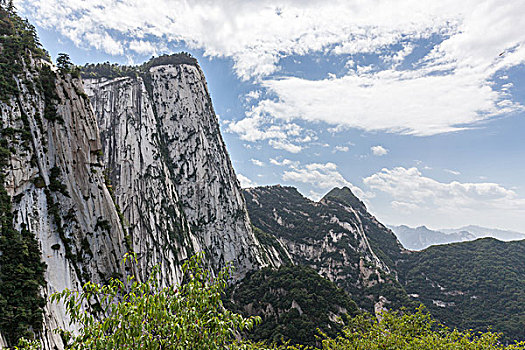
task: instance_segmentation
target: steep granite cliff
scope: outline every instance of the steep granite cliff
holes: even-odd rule
[[[177,269],[178,262],[193,252],[203,250],[215,271],[228,263],[233,263],[235,276],[243,276],[246,272],[273,262],[267,259],[265,252],[253,234],[242,194],[222,138],[203,74],[193,58],[180,54],[160,57],[130,71],[127,76],[112,77],[107,74],[98,74],[93,78],[86,78],[86,90],[92,102],[101,131],[105,166],[115,194],[116,202],[121,209],[133,243],[133,250],[140,250],[140,245],[150,246],[151,250],[145,252],[148,267],[160,257],[164,261],[169,261],[173,269]]]
[[[88,99],[84,93],[81,80],[66,72],[56,71],[34,38],[34,29],[11,12],[2,10],[3,30],[2,52],[4,60],[10,60],[10,66],[2,65],[1,79],[9,84],[9,89],[4,88],[0,105],[2,157],[1,162],[2,218],[1,257],[8,257],[16,245],[21,247],[20,253],[9,260],[2,259],[0,265],[1,332],[5,341],[11,345],[31,328],[40,334],[45,348],[61,347],[60,337],[51,330],[57,327],[70,327],[61,305],[45,303],[45,299],[52,293],[67,288],[77,288],[88,279],[97,282],[125,273],[120,262],[126,250],[124,234],[113,202],[104,182],[101,154],[102,145],[97,124]],[[29,301],[28,295],[37,282],[42,286],[43,299],[36,292]],[[33,267],[40,261],[45,262],[42,282]],[[31,309],[28,317],[28,303],[35,303],[39,307]],[[28,246],[32,254],[25,253]]]
[[[181,264],[190,254],[205,250],[207,262],[212,269],[217,270],[230,263],[235,267],[235,277],[241,277],[248,271],[268,265],[277,266],[281,262],[268,256],[273,250],[260,244],[253,233],[242,194],[222,139],[203,75],[195,60],[187,55],[165,56],[130,70],[126,76],[89,78],[86,91],[90,94],[96,113],[86,92],[78,70],[65,60],[56,68],[38,42],[34,28],[11,10],[0,6],[0,87],[0,210],[0,346],[14,345],[19,337],[35,333],[42,341],[44,349],[63,348],[61,338],[52,331],[58,327],[71,329],[62,305],[45,303],[49,295],[64,288],[77,289],[86,281],[104,282],[113,277],[124,277],[131,266],[122,266],[122,259],[126,252],[133,251],[138,255],[138,265],[133,267],[139,276],[146,277],[153,265],[161,265],[161,282],[165,285],[181,282]]]

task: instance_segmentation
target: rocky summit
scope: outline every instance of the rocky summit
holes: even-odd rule
[[[403,255],[405,251],[391,231],[380,223],[366,210],[366,206],[347,188],[335,188],[318,202],[314,202],[301,195],[295,188],[278,185],[245,189],[244,193],[253,225],[266,234],[271,236],[286,252],[294,264],[309,266],[347,291],[360,307],[372,311],[376,308],[397,307],[405,303],[409,303],[409,299],[398,283],[395,271],[395,264]]]

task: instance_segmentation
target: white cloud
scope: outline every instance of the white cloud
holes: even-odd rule
[[[303,132],[303,129],[298,125],[294,123],[275,123],[271,120],[262,116],[253,116],[237,121],[233,121],[229,122],[227,129],[228,132],[235,133],[243,140],[253,142],[263,140],[276,139],[283,140],[293,138],[299,138]]]
[[[299,153],[303,148],[304,147],[294,144],[293,144],[285,140],[270,140],[269,143],[270,146],[276,149],[281,149],[287,151],[291,153]]]
[[[349,151],[349,147],[347,146],[341,146],[337,145],[339,146],[335,146],[332,152],[332,153],[341,152],[347,152]]]
[[[386,155],[389,151],[389,150],[380,145],[376,145],[371,147],[371,152],[372,150],[373,155],[378,156],[382,156]]]
[[[242,188],[246,188],[255,187],[257,186],[257,184],[247,177],[239,173],[238,175],[237,173],[237,178],[239,181]]]
[[[342,187],[346,186],[350,188],[356,196],[363,200],[371,197],[371,193],[366,193],[358,187],[347,181],[337,169],[337,165],[333,163],[329,162],[324,164],[320,163],[312,163],[300,166],[296,166],[289,170],[285,170],[282,176],[282,180],[308,184],[319,189],[330,189],[336,187]]]
[[[262,100],[248,116],[246,124],[257,123],[259,117],[264,116],[285,120],[299,119],[327,122],[335,132],[339,126],[373,131],[377,130],[422,136],[461,130],[492,117],[513,111],[522,107],[509,96],[508,88],[498,89],[492,82],[498,73],[525,62],[525,2],[518,0],[501,1],[493,0],[421,0],[379,1],[315,0],[207,1],[157,0],[153,3],[137,0],[108,1],[104,0],[81,1],[19,0],[16,5],[40,26],[56,30],[70,39],[79,47],[92,47],[114,54],[127,54],[131,51],[144,53],[153,48],[143,43],[153,41],[166,48],[169,44],[183,42],[192,49],[201,49],[207,56],[232,58],[236,75],[243,79],[254,79],[276,98]],[[313,53],[332,55],[374,54],[382,58],[381,64],[360,66],[349,56],[348,74],[316,81],[293,77],[267,78],[280,70],[280,59],[295,55],[307,55]],[[400,66],[421,45],[419,39],[440,38],[431,50],[408,70],[398,70]],[[271,139],[271,132],[249,131],[240,120],[231,127],[242,130],[241,138]]]
[[[257,100],[261,95],[261,91],[257,90],[252,90],[245,95],[245,99],[246,101]]]
[[[461,172],[454,170],[448,169],[444,169],[444,171],[453,175],[460,175],[461,173]]]
[[[493,89],[486,74],[471,70],[442,75],[420,71],[404,71],[387,70],[358,75],[351,74],[335,79],[327,79],[314,81],[293,77],[266,80],[261,84],[279,98],[275,99],[263,99],[252,109],[252,115],[269,116],[285,120],[302,119],[311,122],[325,122],[331,125],[338,125],[370,131],[382,131],[423,136],[462,130],[473,124],[494,116],[518,110],[521,106],[509,100],[505,92],[499,92]],[[500,105],[501,101],[506,101],[506,105]]]
[[[253,164],[257,166],[262,167],[265,165],[262,161],[255,159],[254,160],[253,158],[249,160],[253,163],[251,164]]]
[[[123,45],[112,37],[107,33],[95,33],[91,32],[85,34],[85,39],[92,43],[93,47],[98,50],[102,50],[112,55],[124,54],[124,49]]]
[[[301,163],[298,161],[294,161],[287,159],[286,158],[281,161],[277,160],[279,159],[270,158],[270,163],[274,165],[281,166],[287,166],[292,168],[296,168]]]
[[[409,168],[398,167],[391,169],[384,169],[362,180],[369,188],[383,192],[391,196],[391,205],[394,210],[393,213],[384,215],[389,222],[404,220],[408,224],[427,224],[437,226],[448,226],[463,225],[470,223],[481,225],[508,227],[519,222],[525,213],[525,198],[521,198],[512,190],[495,183],[463,183],[455,181],[446,184],[425,176],[416,168]],[[394,219],[388,219],[389,215]]]
[[[133,40],[129,42],[129,49],[137,53],[142,54],[157,55],[158,49],[156,45],[155,45],[151,42],[143,40]]]

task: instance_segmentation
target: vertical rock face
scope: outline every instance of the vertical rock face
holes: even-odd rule
[[[147,261],[170,261],[171,270],[178,270],[178,262],[192,252],[204,250],[210,264],[216,270],[231,262],[235,266],[235,275],[242,276],[248,271],[265,265],[265,253],[253,234],[241,191],[221,136],[203,75],[196,63],[166,63],[158,64],[154,62],[139,70],[140,74],[126,77],[86,79],[86,90],[92,102],[101,131],[105,163],[115,194],[117,203],[120,207],[132,238],[134,250],[146,255]]]
[[[103,142],[105,175],[111,183],[110,187],[114,195],[116,203],[121,211],[123,225],[127,231],[128,243],[138,256],[143,278],[153,265],[160,264],[161,279],[165,283],[178,283],[181,276],[180,262],[193,253],[201,250],[199,242],[191,232],[180,203],[169,165],[165,161],[159,145],[160,141],[153,107],[141,79],[121,78],[114,80],[104,80],[103,82],[87,81],[87,93],[92,94],[93,107],[97,114]]]
[[[47,284],[43,292],[45,297],[64,288],[76,289],[88,280],[103,281],[113,275],[124,273],[119,263],[126,251],[124,234],[114,205],[103,178],[103,163],[99,156],[102,146],[96,121],[87,97],[83,92],[82,81],[67,74],[54,73],[45,63],[31,61],[16,79],[18,92],[6,101],[0,102],[2,132],[20,130],[12,133],[8,140],[11,152],[5,160],[3,185],[11,201],[14,229],[21,232],[25,228],[35,235],[40,245],[43,260],[47,265],[45,276]],[[47,303],[44,309],[44,323],[42,339],[45,348],[61,347],[61,339],[51,331],[58,326],[70,328],[61,305]]]
[[[138,68],[131,68],[129,76],[88,80],[86,95],[80,75],[66,62],[57,70],[35,39],[36,31],[12,11],[0,7],[0,87],[0,296],[0,347],[15,345],[18,338],[34,330],[42,341],[44,349],[64,348],[61,339],[53,330],[57,328],[71,329],[63,305],[43,302],[53,293],[65,289],[79,289],[86,281],[105,282],[112,277],[121,277],[130,271],[121,261],[129,250],[138,254],[135,273],[146,278],[154,265],[160,264],[161,283],[167,285],[181,282],[181,263],[194,252],[203,251],[210,267],[216,271],[230,262],[235,268],[235,277],[242,277],[247,271],[267,265],[279,265],[280,261],[261,245],[253,233],[242,194],[222,139],[203,75],[195,60],[185,55],[167,56]]]

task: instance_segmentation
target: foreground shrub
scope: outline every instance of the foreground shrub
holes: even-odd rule
[[[432,320],[431,316],[420,307],[415,314],[403,314],[396,312],[384,312],[379,320],[367,314],[357,316],[349,321],[349,325],[343,329],[343,335],[334,339],[326,338],[322,340],[322,348],[326,350],[399,350],[496,350],[525,349],[525,342],[505,346],[499,342],[500,334],[488,332],[474,334],[469,331],[461,332],[457,330],[451,330]]]
[[[67,312],[72,322],[81,328],[80,334],[75,335],[69,331],[59,330],[69,349],[228,349],[236,346],[235,332],[252,327],[258,318],[244,318],[225,309],[221,301],[221,295],[226,286],[227,270],[222,270],[215,279],[202,265],[200,255],[190,259],[183,265],[184,283],[179,286],[162,288],[159,284],[159,268],[155,267],[147,281],[141,282],[132,277],[128,277],[126,283],[114,278],[106,285],[95,284],[90,282],[86,283],[81,291],[65,290],[52,296],[52,301],[64,301]],[[84,305],[89,305],[88,311],[83,311]]]
[[[65,342],[67,349],[83,350],[92,349],[144,349],[207,350],[221,349],[236,350],[312,350],[316,347],[288,344],[281,345],[247,342],[240,340],[240,334],[260,321],[259,317],[246,318],[225,309],[220,298],[225,290],[228,271],[224,269],[215,279],[203,265],[199,255],[188,260],[183,266],[184,280],[180,287],[161,287],[158,282],[159,268],[155,267],[148,280],[143,283],[130,276],[125,282],[113,278],[106,286],[87,282],[81,291],[65,290],[52,296],[52,301],[63,301],[71,321],[79,327],[80,333],[76,334],[63,330],[58,330]],[[525,350],[525,342],[506,345],[500,343],[500,334],[489,332],[474,333],[451,330],[436,322],[420,307],[415,313],[383,312],[379,320],[367,313],[348,319],[339,337],[330,337],[320,332],[317,345],[324,350]],[[35,350],[39,348],[39,344],[21,339],[18,349]]]

